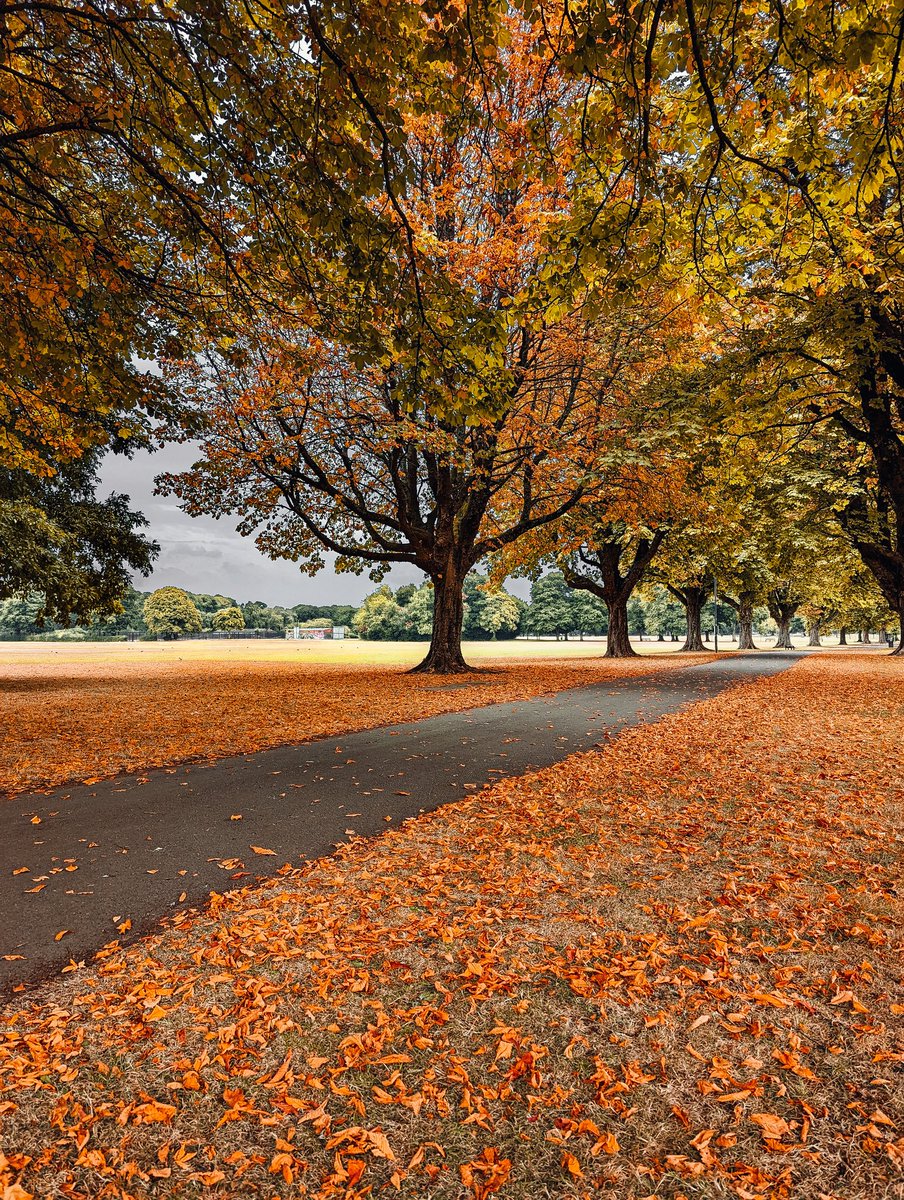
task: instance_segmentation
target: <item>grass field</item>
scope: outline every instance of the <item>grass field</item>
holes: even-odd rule
[[[426,651],[423,643],[385,643],[356,641],[297,642],[258,640],[86,644],[0,643],[0,736],[4,748],[0,766],[0,791],[10,794],[199,758],[217,757],[502,701],[530,697],[607,678],[675,667],[704,657],[676,655],[674,643],[644,642],[641,659],[605,660],[602,641],[473,643],[466,646],[467,657],[481,671],[451,679],[406,674]]]
[[[780,675],[735,688],[541,772],[507,781],[255,888],[214,897],[208,912],[176,916],[170,928],[9,1002],[0,1036],[0,1196],[198,1197],[202,1200],[355,1200],[381,1195],[423,1200],[897,1200],[904,1184],[904,1033],[901,973],[902,663],[882,655],[811,656]]]
[[[288,662],[316,665],[409,668],[425,657],[427,642],[382,642],[357,639],[296,641],[273,638],[257,640],[194,640],[167,642],[54,643],[46,642],[0,642],[0,670],[11,664],[27,664],[52,671],[68,663],[115,664],[130,660],[138,663],[207,662]],[[557,641],[552,639],[464,642],[465,658],[478,667],[528,661],[570,660],[601,657],[605,651],[605,639]],[[640,655],[676,653],[681,643],[636,640],[633,644]]]

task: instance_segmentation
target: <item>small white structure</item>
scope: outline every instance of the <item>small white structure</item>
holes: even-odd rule
[[[345,626],[325,626],[307,627],[296,626],[286,630],[286,640],[312,640],[345,639]]]

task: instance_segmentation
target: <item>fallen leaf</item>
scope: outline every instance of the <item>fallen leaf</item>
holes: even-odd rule
[[[775,1140],[780,1140],[783,1136],[791,1131],[791,1126],[782,1117],[769,1113],[753,1113],[749,1119],[761,1129],[763,1136]]]

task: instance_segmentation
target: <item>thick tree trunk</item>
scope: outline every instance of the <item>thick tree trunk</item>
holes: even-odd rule
[[[756,648],[753,637],[753,601],[741,599],[738,611],[739,621],[739,650],[755,650]]]
[[[793,645],[790,633],[790,628],[791,618],[780,617],[777,622],[778,628],[778,636],[774,648],[779,649],[793,649]]]
[[[628,629],[627,602],[628,596],[607,603],[609,618],[607,637],[606,657],[626,657],[637,656],[630,642]]]
[[[812,647],[821,647],[820,632],[820,621],[813,621],[809,627],[809,639],[808,644]]]
[[[896,648],[892,649],[891,655],[904,656],[904,604],[901,609],[898,613],[899,623],[899,633],[898,644]]]
[[[736,611],[738,617],[737,638],[739,651],[757,649],[753,639],[753,627],[754,593],[745,590],[739,592],[737,601],[728,595],[724,596],[725,602]]]
[[[770,615],[776,623],[778,630],[778,635],[774,649],[794,649],[790,633],[790,626],[799,606],[799,602],[789,597],[789,589],[783,588],[770,592],[768,599],[768,607]]]
[[[702,588],[691,587],[683,589],[681,598],[685,608],[687,624],[687,630],[685,642],[682,648],[682,652],[699,652],[705,650],[702,635],[701,617],[704,595]]]
[[[847,628],[843,626],[839,628],[839,646],[847,646]]]
[[[858,640],[863,644],[871,644],[870,633],[869,629],[862,629]]]
[[[433,627],[430,648],[424,660],[412,669],[412,673],[456,674],[472,671],[464,659],[461,646],[464,607],[463,594],[464,572],[448,569],[443,574],[433,577],[434,594]]]

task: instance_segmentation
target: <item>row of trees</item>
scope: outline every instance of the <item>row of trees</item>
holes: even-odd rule
[[[729,595],[713,596],[713,581],[678,586],[656,582],[653,573],[626,602],[625,623],[628,635],[680,642],[683,650],[702,650],[710,641],[718,610],[718,631],[748,650],[754,648],[753,634],[778,638],[778,646],[791,647],[790,635],[807,633],[810,645],[819,645],[822,634],[837,630],[843,643],[851,637],[868,643],[873,630],[881,641],[891,640],[895,628],[893,620],[877,591],[859,595],[851,588],[845,590],[845,603],[826,601],[785,605],[785,616],[778,615],[768,593],[752,604],[741,623],[738,600]],[[551,570],[533,581],[529,602],[523,601],[474,572],[465,579],[463,637],[467,640],[505,639],[518,636],[567,638],[600,637],[610,633],[608,606],[587,591],[571,588],[562,572]],[[351,629],[362,638],[377,640],[428,640],[432,635],[433,588],[428,582],[418,588],[407,584],[394,592],[385,584],[369,595],[355,614]]]
[[[271,607],[258,600],[241,604],[227,596],[194,593],[170,586],[148,594],[131,588],[124,594],[123,611],[86,625],[57,626],[40,618],[44,599],[37,595],[0,601],[0,640],[121,640],[131,633],[147,638],[167,638],[251,630],[278,634],[294,626],[344,625],[363,639],[425,641],[432,637],[433,590],[429,582],[418,587],[409,583],[393,591],[385,584],[367,596],[360,607],[346,605]],[[560,571],[549,571],[533,581],[528,603],[473,572],[465,579],[463,637],[468,640],[493,640],[526,637],[584,638],[605,636],[609,630],[609,614],[605,605],[587,591],[571,589]],[[853,629],[859,641],[868,640],[873,629],[882,641],[891,636],[889,615],[875,593],[872,606],[856,595],[847,606],[805,603],[789,618],[785,631],[771,619],[767,605],[754,606],[746,631],[741,626],[736,602],[723,596],[719,609],[719,634],[752,645],[752,632],[773,637],[778,628],[781,644],[790,646],[790,633],[809,632],[811,645],[818,645],[823,631],[839,629],[842,642]],[[626,603],[627,633],[683,643],[682,649],[703,649],[715,624],[716,606],[710,593],[703,603],[687,605],[688,589],[647,580]]]
[[[0,144],[0,198],[7,220],[0,412],[3,538],[24,552],[0,577],[6,591],[37,587],[58,619],[105,611],[126,568],[146,570],[153,551],[120,498],[106,514],[90,508],[91,458],[103,445],[123,451],[156,435],[198,439],[201,456],[192,471],[159,480],[191,513],[232,514],[265,552],[317,572],[331,555],[338,569],[381,575],[397,561],[421,568],[433,587],[432,643],[420,670],[461,671],[466,579],[482,563],[495,580],[557,568],[569,586],[606,606],[610,654],[628,654],[627,605],[637,587],[659,575],[685,607],[692,649],[710,577],[720,579],[747,641],[755,604],[766,602],[784,638],[798,610],[818,626],[861,602],[900,624],[904,610],[904,219],[901,194],[903,17],[893,0],[817,7],[778,0],[641,0],[630,5],[361,0],[350,6],[187,5],[50,8],[25,1],[3,26],[3,103],[16,128]],[[80,471],[89,509],[62,502]],[[139,360],[156,359],[163,371],[143,375]],[[94,510],[105,537],[84,526]]]

